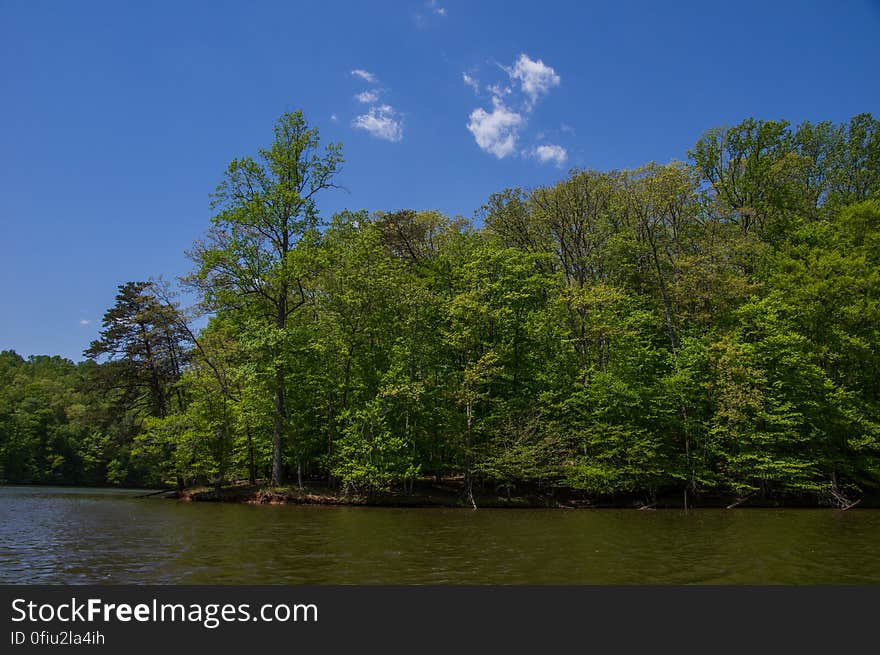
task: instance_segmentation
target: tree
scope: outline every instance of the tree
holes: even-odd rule
[[[880,135],[876,119],[864,113],[843,124],[748,120],[732,128],[711,131],[696,144],[690,165],[675,162],[620,171],[575,171],[554,185],[494,193],[481,209],[482,227],[432,211],[342,211],[322,225],[315,201],[332,187],[342,161],[338,144],[320,150],[317,134],[297,112],[279,119],[273,144],[253,159],[234,160],[214,195],[213,227],[191,253],[196,267],[189,280],[204,295],[185,313],[161,283],[130,282],[122,286],[84,363],[0,352],[0,478],[16,481],[131,484],[197,483],[268,479],[275,486],[295,467],[298,481],[327,479],[327,486],[376,492],[411,488],[423,475],[460,480],[464,499],[473,502],[476,491],[522,489],[657,500],[670,494],[699,503],[703,493],[812,498],[844,507],[880,489]],[[185,317],[211,317],[199,331]]]
[[[672,352],[676,352],[678,339],[676,326],[677,317],[671,301],[669,289],[671,273],[681,270],[677,260],[681,249],[680,236],[688,222],[692,221],[695,207],[694,189],[687,170],[681,166],[672,164],[667,166],[650,165],[636,172],[631,179],[627,180],[626,211],[636,227],[639,241],[645,244],[651,269],[656,277],[657,288],[660,295]]]
[[[93,370],[92,383],[96,391],[102,392],[112,399],[113,406],[105,415],[109,423],[105,425],[118,435],[120,456],[110,462],[117,482],[131,476],[127,455],[129,446],[141,428],[145,417],[161,419],[176,411],[182,411],[186,402],[177,384],[189,359],[189,355],[184,346],[188,337],[182,329],[177,307],[170,303],[163,303],[154,292],[152,283],[140,281],[121,284],[114,305],[105,312],[99,339],[92,342],[84,354],[95,362],[104,362]],[[178,486],[183,487],[183,478],[178,478]]]
[[[829,203],[837,209],[880,195],[880,122],[867,112],[854,116],[846,127],[841,129],[845,134],[844,142],[838,144],[830,164],[831,169],[829,189]]]
[[[73,483],[90,482],[91,467],[82,455],[82,448],[89,428],[81,419],[85,401],[82,391],[83,369],[60,357],[34,356],[25,360],[12,351],[3,351],[0,355],[0,479],[16,482]]]
[[[708,131],[688,154],[701,177],[709,183],[717,203],[717,210],[739,226],[744,233],[756,231],[763,236],[776,229],[772,222],[792,209],[788,172],[797,163],[788,121],[760,121],[750,118],[731,128],[718,128]]]
[[[287,428],[286,374],[288,366],[283,352],[290,316],[307,302],[304,274],[292,255],[297,244],[314,234],[320,222],[316,199],[320,192],[336,187],[335,180],[343,161],[340,144],[330,144],[320,153],[318,129],[309,127],[301,111],[283,114],[275,124],[273,144],[267,149],[260,149],[258,159],[246,158],[233,160],[228,167],[225,178],[213,195],[212,207],[219,210],[212,220],[213,225],[204,241],[198,242],[189,254],[198,267],[189,280],[202,291],[209,306],[217,310],[247,306],[275,336],[266,355],[266,363],[273,370],[274,392],[273,448],[271,485],[280,485],[283,479],[282,444]]]
[[[185,337],[180,329],[175,307],[161,303],[152,291],[150,282],[128,282],[120,286],[114,306],[105,312],[99,339],[93,341],[84,354],[92,360],[106,359],[110,364],[105,370],[107,383],[125,391],[122,401],[129,406],[147,405],[142,408],[150,415],[161,418],[167,415],[173,402],[173,384],[179,379],[187,357],[182,346]],[[183,404],[179,395],[176,399],[178,406]]]

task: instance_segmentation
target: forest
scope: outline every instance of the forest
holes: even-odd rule
[[[174,487],[247,485],[265,488],[331,488],[350,495],[410,494],[422,480],[453,480],[465,505],[481,494],[514,495],[525,489],[597,499],[677,497],[687,506],[708,498],[777,499],[843,507],[880,493],[880,123],[867,113],[840,124],[748,119],[737,125],[708,130],[681,160],[629,170],[574,170],[554,185],[494,192],[469,220],[429,210],[348,211],[322,218],[317,202],[337,185],[344,159],[341,143],[324,144],[300,111],[280,116],[272,140],[249,157],[232,160],[211,198],[212,222],[187,252],[191,273],[172,283],[151,275],[119,284],[115,302],[104,314],[101,331],[78,363],[59,357],[0,352],[0,480],[9,483]]]

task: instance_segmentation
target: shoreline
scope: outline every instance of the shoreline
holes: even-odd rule
[[[252,505],[309,505],[414,508],[452,508],[471,509],[472,505],[463,498],[461,480],[452,479],[439,482],[422,480],[409,492],[400,491],[346,494],[340,489],[311,481],[300,490],[294,485],[275,488],[259,484],[254,486],[239,482],[221,487],[219,496],[213,487],[205,485],[187,487],[182,490],[108,485],[92,486],[22,483],[0,483],[0,488],[30,487],[53,489],[116,490],[142,493],[131,496],[138,499],[176,500],[182,502],[247,504]],[[665,494],[649,500],[645,494],[626,494],[588,497],[574,490],[563,488],[548,489],[522,489],[507,495],[503,492],[474,489],[476,508],[533,509],[621,509],[642,510],[667,509],[818,509],[842,512],[851,509],[880,509],[880,495],[867,494],[844,508],[817,497],[775,495],[762,498],[756,495],[743,498],[730,494],[713,494],[689,495],[687,508],[683,504],[683,495]]]
[[[219,494],[211,487],[193,487],[181,491],[167,490],[153,494],[157,497],[187,502],[232,503],[259,505],[313,505],[418,508],[472,508],[454,483],[419,484],[410,494],[398,491],[369,494],[346,494],[335,488],[310,485],[298,490],[296,486],[273,488],[264,486],[236,485],[223,487]],[[630,509],[634,510],[685,509],[682,496],[660,496],[649,503],[646,498],[634,495],[598,498],[586,498],[568,490],[556,490],[552,493],[528,492],[513,493],[509,496],[496,493],[474,492],[476,508],[545,509]],[[814,499],[792,497],[756,498],[742,498],[731,495],[707,495],[689,498],[687,509],[783,508],[794,509],[823,509],[841,511],[857,508],[880,509],[880,498],[866,498],[846,508],[821,503]]]

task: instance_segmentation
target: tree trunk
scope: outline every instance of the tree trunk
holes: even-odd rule
[[[275,369],[275,385],[273,433],[273,449],[271,486],[276,487],[283,483],[282,457],[282,444],[286,418],[285,395],[285,371],[283,365],[278,362]],[[287,286],[283,283],[280,295],[280,300],[277,306],[276,328],[281,331],[285,329],[287,321]]]
[[[282,459],[282,440],[284,428],[284,374],[283,369],[279,366],[276,370],[275,408],[273,426],[273,454],[272,461],[271,486],[275,487],[280,486],[283,482]]]
[[[252,487],[256,485],[256,477],[255,456],[253,438],[251,429],[249,423],[246,424],[248,459],[249,483]]]
[[[465,464],[464,487],[465,498],[476,510],[476,506],[473,494],[473,483],[471,453],[472,421],[473,412],[472,407],[472,401],[468,398],[466,406],[466,414],[467,420],[466,435]]]

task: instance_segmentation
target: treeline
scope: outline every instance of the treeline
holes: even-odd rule
[[[333,186],[343,160],[339,143],[321,149],[317,131],[295,112],[277,121],[273,143],[254,158],[234,160],[212,198],[216,215],[205,237],[188,252],[195,270],[183,283],[201,299],[196,307],[180,308],[169,286],[145,281],[124,284],[84,362],[0,354],[0,477],[9,481],[175,485],[229,483],[327,485],[358,492],[407,491],[423,476],[461,479],[463,497],[471,501],[475,488],[507,493],[522,488],[563,489],[595,496],[672,494],[793,497],[842,506],[880,489],[880,123],[865,113],[842,125],[750,120],[705,134],[682,162],[612,172],[575,171],[554,186],[494,193],[472,222],[429,211],[343,212],[322,223],[314,199]],[[209,316],[205,329],[192,328],[197,315]]]

